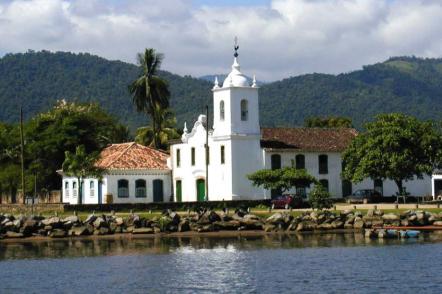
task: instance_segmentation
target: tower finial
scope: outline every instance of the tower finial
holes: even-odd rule
[[[216,75],[214,83],[214,87],[212,88],[216,89],[220,87],[219,86],[218,78]]]
[[[234,57],[237,58],[238,56],[238,51],[239,47],[238,42],[238,38],[239,37],[235,36],[234,41]]]
[[[252,87],[257,87],[256,76],[257,75],[253,75]]]

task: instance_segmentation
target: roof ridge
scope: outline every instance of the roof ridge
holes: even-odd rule
[[[136,142],[131,142],[129,143],[122,143],[125,144],[129,144],[129,146],[124,150],[112,161],[106,166],[108,166],[112,165],[114,163],[122,157],[135,143],[136,145]]]

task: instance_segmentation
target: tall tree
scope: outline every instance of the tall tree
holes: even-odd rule
[[[413,179],[414,176],[421,178],[425,175],[431,175],[432,171],[441,166],[442,138],[439,128],[432,121],[420,121],[412,116],[396,113],[390,114],[382,114],[377,116],[376,120],[365,125],[366,131],[357,136],[343,154],[343,163],[344,169],[342,174],[343,178],[355,182],[359,182],[368,177],[374,179],[379,179],[383,180],[388,179],[392,180],[397,184],[399,194],[404,194],[403,185],[404,180]]]
[[[159,125],[160,125],[158,137],[159,142],[158,143],[161,149],[167,149],[169,140],[179,138],[180,135],[176,129],[176,119],[174,113],[169,109],[165,109],[160,111],[159,115],[160,119]],[[147,146],[154,146],[154,132],[151,126],[146,126],[137,129],[135,140],[138,143]]]
[[[65,160],[62,166],[63,171],[66,175],[75,177],[77,178],[79,190],[78,195],[78,204],[82,204],[82,197],[83,179],[89,177],[97,178],[101,178],[103,170],[95,165],[99,155],[98,152],[88,154],[84,146],[82,144],[76,148],[75,154],[68,151],[65,152]]]
[[[169,102],[170,94],[167,82],[158,76],[158,72],[161,66],[163,58],[163,54],[157,53],[154,49],[151,48],[145,49],[144,54],[140,53],[138,55],[138,63],[142,69],[141,75],[129,85],[129,91],[132,96],[133,103],[134,103],[138,112],[145,112],[151,119],[153,134],[153,146],[160,149],[160,141],[159,137],[161,130],[161,111],[165,109],[169,106]]]

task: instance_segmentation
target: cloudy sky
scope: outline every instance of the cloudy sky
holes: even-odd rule
[[[258,79],[270,81],[310,72],[338,73],[359,69],[363,65],[382,61],[391,56],[410,55],[429,57],[442,57],[442,1],[438,0],[236,0],[86,0],[0,0],[0,55],[10,52],[24,52],[28,49],[58,51],[89,52],[106,58],[134,62],[136,53],[147,47],[152,47],[165,54],[164,69],[180,74],[202,75],[227,72],[232,61],[233,36],[238,36],[240,45],[240,62],[244,73],[250,75],[256,74]]]

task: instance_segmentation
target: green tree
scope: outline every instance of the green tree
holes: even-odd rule
[[[404,194],[403,185],[403,181],[413,179],[414,176],[421,178],[425,175],[431,175],[434,169],[441,167],[442,136],[440,131],[434,123],[430,121],[420,121],[414,117],[396,113],[386,114],[378,115],[375,121],[366,124],[366,131],[357,136],[343,154],[343,163],[344,169],[342,174],[343,178],[355,182],[359,182],[368,177],[374,179],[379,179],[383,180],[388,179],[392,180],[397,184],[399,194]]]
[[[66,175],[76,177],[78,182],[79,191],[78,196],[78,204],[82,204],[82,197],[83,179],[89,177],[101,179],[103,173],[103,169],[99,168],[95,164],[99,156],[98,152],[88,154],[84,146],[81,145],[76,148],[75,154],[68,151],[65,152],[65,160],[62,166],[63,171]]]
[[[128,129],[103,110],[96,104],[72,103],[61,100],[51,110],[40,114],[31,119],[25,126],[25,132],[26,144],[25,148],[26,168],[29,174],[37,174],[38,180],[38,189],[56,189],[60,187],[60,177],[56,172],[62,165],[65,158],[65,151],[74,152],[77,146],[83,145],[88,153],[99,151],[111,143],[118,143],[130,140]]]
[[[332,200],[330,199],[330,195],[328,191],[320,184],[318,184],[314,186],[314,188],[310,191],[309,196],[309,202],[312,208],[314,209],[321,210],[330,208],[332,204]]]
[[[176,139],[180,137],[180,135],[176,129],[176,119],[174,113],[169,109],[164,109],[160,111],[159,116],[160,120],[159,124],[160,128],[159,129],[158,140],[159,148],[165,150],[167,149],[169,140]],[[146,126],[137,129],[135,140],[138,143],[147,146],[154,146],[154,132],[151,126]]]
[[[161,112],[169,106],[170,93],[168,87],[168,83],[157,75],[163,59],[163,55],[161,53],[157,53],[153,48],[145,49],[144,54],[138,53],[138,63],[142,69],[141,75],[129,85],[129,91],[132,96],[132,100],[138,112],[143,112],[150,115],[151,119],[153,135],[153,146],[156,148],[160,148],[161,119]]]
[[[287,191],[294,187],[309,187],[313,183],[317,183],[317,179],[307,173],[306,169],[298,169],[290,167],[285,167],[281,169],[270,170],[272,169],[265,169],[259,170],[247,176],[254,186],[261,187],[268,190],[275,189],[281,190],[283,192]]]
[[[329,128],[351,128],[353,127],[351,118],[343,117],[330,116],[328,117],[310,117],[305,119],[304,124],[305,127],[310,127]]]

